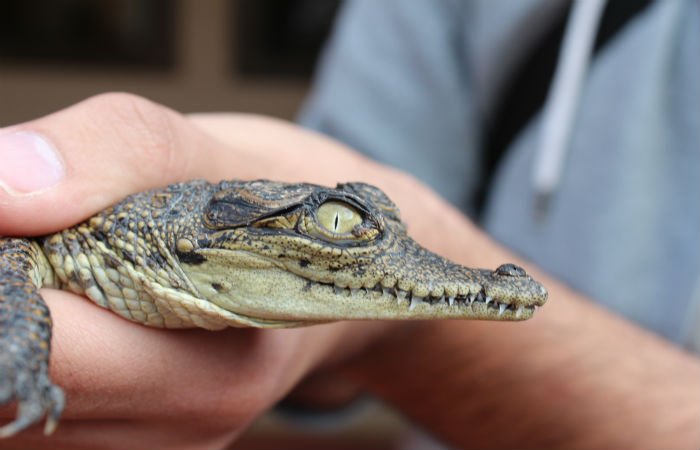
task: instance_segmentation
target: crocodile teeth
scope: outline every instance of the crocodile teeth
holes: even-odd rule
[[[415,307],[418,304],[422,302],[423,302],[423,297],[412,296],[410,302],[409,311],[412,311]]]
[[[521,306],[517,308],[515,316],[516,318],[520,318],[522,315],[524,311],[524,307],[522,306]]]
[[[509,309],[511,305],[507,303],[501,303],[492,297],[487,295],[483,290],[475,293],[468,293],[464,295],[449,295],[444,291],[440,297],[429,295],[425,297],[419,296],[415,296],[413,292],[400,289],[398,286],[390,287],[386,287],[378,283],[372,288],[363,287],[356,288],[333,286],[334,291],[336,295],[340,295],[344,293],[349,297],[357,295],[361,291],[366,295],[370,295],[370,290],[385,295],[393,296],[399,305],[404,301],[408,302],[409,311],[413,311],[419,303],[428,303],[432,305],[440,304],[452,306],[458,305],[463,301],[465,306],[474,307],[474,302],[483,303],[487,308],[490,303],[498,309],[497,315],[500,317]],[[514,318],[521,318],[526,313],[528,309],[535,313],[538,308],[536,305],[529,307],[525,306],[513,307]]]
[[[399,289],[395,291],[398,300],[406,300],[406,298],[407,292]]]

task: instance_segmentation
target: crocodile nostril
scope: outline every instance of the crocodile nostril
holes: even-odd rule
[[[527,276],[525,270],[518,266],[513,264],[503,264],[496,269],[495,272],[498,275],[504,276],[519,277],[523,277]]]

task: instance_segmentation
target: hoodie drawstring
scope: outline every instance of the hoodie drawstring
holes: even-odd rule
[[[559,54],[554,78],[544,105],[540,141],[535,155],[532,180],[535,193],[535,205],[537,217],[542,217],[547,214],[550,201],[560,182],[564,162],[568,148],[571,131],[580,96],[582,84],[586,73],[598,27],[606,1],[602,0],[576,0],[570,14],[567,27]]]

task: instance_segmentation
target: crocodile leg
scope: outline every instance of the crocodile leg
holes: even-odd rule
[[[43,254],[36,244],[26,239],[0,238],[0,405],[16,401],[18,406],[16,419],[0,428],[0,437],[8,437],[39,421],[43,416],[47,416],[44,432],[48,435],[55,428],[64,405],[64,395],[62,390],[51,382],[48,372],[51,334],[51,320],[48,308],[38,291],[46,272],[51,270]]]

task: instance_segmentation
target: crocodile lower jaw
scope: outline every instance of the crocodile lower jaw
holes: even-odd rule
[[[211,252],[203,263],[191,266],[183,265],[183,269],[199,291],[199,296],[215,305],[238,315],[269,321],[296,321],[315,322],[343,320],[386,319],[463,319],[522,320],[530,318],[536,310],[534,306],[513,306],[487,297],[481,292],[465,296],[435,298],[431,297],[421,298],[398,289],[383,289],[379,286],[372,289],[351,289],[315,282],[294,274],[275,265],[256,258],[254,265],[250,255],[239,255],[228,259],[228,266],[223,274],[221,267],[209,267],[210,263],[216,266],[216,252]]]

